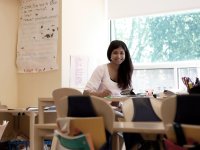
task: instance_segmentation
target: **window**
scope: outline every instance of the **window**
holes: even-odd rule
[[[145,16],[128,18],[117,19],[111,20],[111,40],[117,39],[122,40],[126,43],[130,51],[131,56],[134,63],[135,69],[133,79],[133,85],[136,92],[143,92],[147,89],[153,89],[158,92],[159,92],[165,89],[185,89],[184,85],[182,84],[181,77],[186,76],[190,77],[194,82],[196,77],[200,76],[200,69],[198,64],[200,64],[200,10],[198,11],[192,11],[182,12],[170,14],[149,16]]]

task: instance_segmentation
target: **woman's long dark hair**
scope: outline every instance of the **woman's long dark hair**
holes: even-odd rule
[[[131,80],[133,72],[134,67],[133,66],[132,60],[131,60],[129,51],[126,45],[123,41],[117,40],[115,40],[111,42],[108,48],[107,53],[107,57],[110,62],[111,60],[111,54],[113,50],[118,48],[120,47],[124,49],[125,53],[125,60],[121,63],[123,64],[120,64],[118,71],[118,77],[117,81],[118,85],[119,88],[124,89],[128,88],[132,86],[132,80]]]

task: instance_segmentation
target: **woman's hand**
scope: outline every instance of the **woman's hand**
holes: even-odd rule
[[[111,96],[112,92],[111,94],[111,91],[106,89],[106,90],[103,91],[99,93],[98,94],[99,97],[106,97]]]

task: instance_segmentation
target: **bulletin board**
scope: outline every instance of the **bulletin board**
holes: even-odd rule
[[[58,31],[59,27],[58,26],[59,4],[59,0],[21,0],[20,2],[19,23],[18,34],[17,53],[17,57],[16,62],[19,73],[31,73],[44,72],[58,69],[57,68],[57,51]]]

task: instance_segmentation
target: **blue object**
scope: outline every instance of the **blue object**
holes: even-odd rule
[[[20,148],[21,146],[26,147],[26,150],[27,150],[29,145],[29,141],[25,141],[15,140],[13,141],[9,141],[8,146],[9,146],[9,150],[18,150],[22,149]]]

